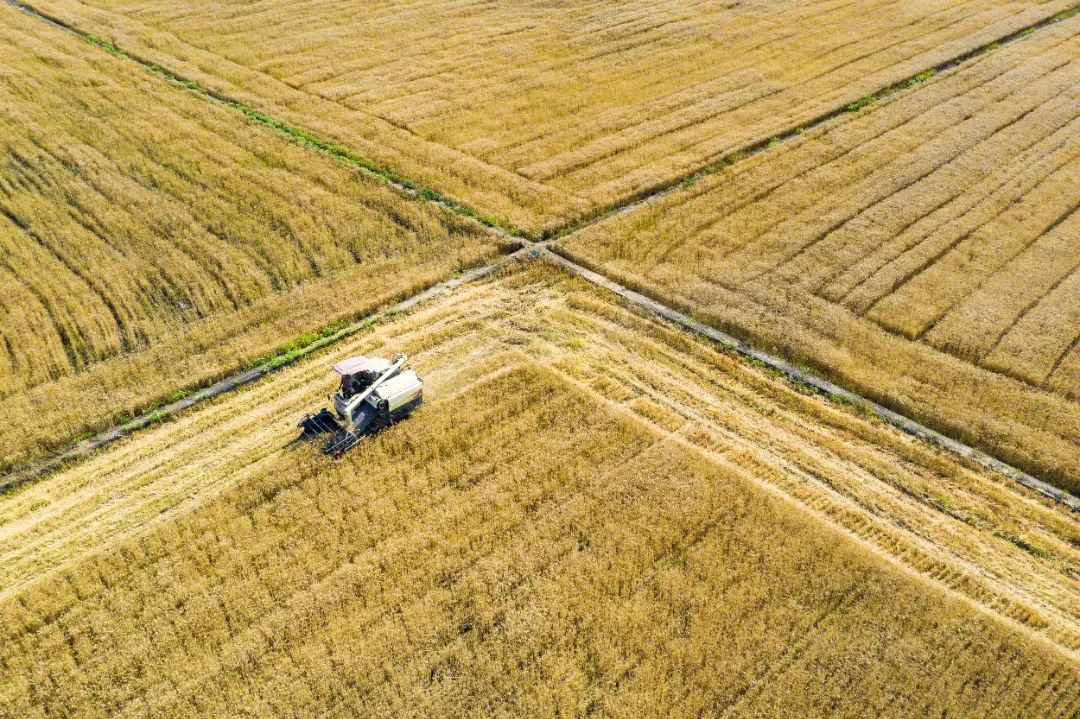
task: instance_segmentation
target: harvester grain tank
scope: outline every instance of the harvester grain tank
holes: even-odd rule
[[[413,370],[402,370],[407,357],[398,354],[391,361],[378,357],[353,357],[333,365],[333,369],[340,377],[340,387],[330,398],[333,412],[328,407],[315,414],[307,416],[297,425],[304,430],[303,436],[311,438],[321,437],[325,439],[324,451],[334,456],[340,456],[355,446],[364,435],[372,434],[412,413],[423,402],[423,383]]]

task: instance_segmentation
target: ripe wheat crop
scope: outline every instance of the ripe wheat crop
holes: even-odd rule
[[[622,201],[753,142],[762,140],[1069,8],[1074,0],[970,0],[762,2],[736,3],[686,0],[572,3],[528,2],[344,2],[284,0],[257,3],[211,2],[33,0],[32,5],[162,65],[331,137],[371,158],[530,231],[551,228],[597,206]]]
[[[991,474],[970,468],[877,422],[812,395],[645,318],[547,267],[534,265],[458,292],[261,382],[122,443],[0,502],[0,716],[302,716],[697,715],[1072,716],[1079,710],[1080,534],[1074,518]],[[335,463],[293,439],[297,415],[329,389],[327,364],[350,354],[408,352],[427,383],[425,407]]]
[[[1073,18],[925,84],[713,175],[692,188],[582,231],[564,243],[568,253],[700,313],[705,318],[818,367],[878,398],[1076,491],[1080,483],[1080,204],[1080,19]]]
[[[902,433],[857,406],[822,396],[647,316],[534,258],[467,285],[0,496],[0,717],[379,716],[1080,716],[1080,522],[1067,510],[1003,477]],[[497,253],[496,234],[431,204],[412,202],[354,167],[381,167],[532,232],[552,229],[823,114],[1066,9],[1074,0],[721,2],[204,2],[31,0],[34,6],[99,37],[94,46],[0,3],[0,469],[39,454],[81,433],[434,281]],[[1075,18],[759,155],[568,237],[561,250],[833,374],[916,417],[1076,489],[1080,468],[1080,263],[1076,188],[1080,182],[1080,18]],[[335,462],[297,439],[297,421],[333,388],[329,364],[354,354],[389,356],[404,351],[425,382],[425,406]],[[262,127],[162,67],[340,146],[321,158],[293,127]]]
[[[167,85],[133,65],[7,7],[0,14],[0,412],[0,467],[8,466],[185,388],[217,377],[295,337],[351,317],[492,255],[497,245],[488,235],[443,211],[410,201],[374,180],[267,133],[234,113]]]

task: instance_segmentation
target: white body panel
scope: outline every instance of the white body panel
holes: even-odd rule
[[[422,383],[414,371],[410,370],[401,373],[387,380],[378,386],[367,400],[376,406],[381,400],[385,400],[389,403],[389,407],[392,411],[416,399],[422,392]]]

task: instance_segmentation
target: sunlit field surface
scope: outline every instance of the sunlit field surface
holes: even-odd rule
[[[1017,483],[1000,459],[1072,492],[1080,491],[1080,12],[1075,0],[681,0],[616,2],[14,0],[0,4],[0,718],[167,717],[1080,717],[1080,516]],[[299,437],[298,421],[324,406],[338,379],[329,366],[348,357],[402,354],[425,383],[421,408],[335,460]],[[880,420],[868,397],[948,436],[924,441]],[[708,324],[754,345],[738,352],[701,339]],[[858,394],[814,389],[777,356]],[[229,391],[210,399],[190,392],[230,375]],[[990,453],[976,465],[954,439]],[[79,441],[112,426],[109,444]],[[522,234],[597,273],[552,256]]]
[[[495,254],[496,241],[476,227],[435,208],[412,202],[379,182],[266,132],[238,115],[178,89],[74,37],[6,7],[0,13],[0,417],[0,469],[52,448],[89,429],[101,428],[179,390],[217,377],[306,333],[358,315]]]
[[[938,0],[853,2],[845,0],[721,2],[689,0],[573,3],[527,2],[343,2],[283,0],[250,3],[147,0],[35,0],[30,4],[143,57],[331,138],[372,159],[531,232],[552,228],[596,207],[625,200],[749,144],[787,130],[1069,8],[1074,0]]]
[[[262,382],[133,438],[0,501],[0,716],[380,715],[473,716],[544,714],[786,716],[1073,716],[1079,709],[1078,528],[1066,510],[1043,503],[994,475],[972,469],[850,408],[803,394],[755,368],[639,316],[550,268],[536,265],[460,291]],[[327,364],[356,353],[387,355],[404,351],[427,382],[425,407],[336,462],[294,440],[294,422],[333,385]]]
[[[815,367],[873,397],[1076,491],[1080,486],[1080,172],[1080,18],[1075,17],[885,101],[728,168],[693,187],[581,231],[561,245],[572,256],[699,313],[701,317]]]

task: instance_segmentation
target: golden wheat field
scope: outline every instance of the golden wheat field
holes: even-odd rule
[[[90,428],[106,425],[178,390],[212,379],[305,333],[364,312],[492,255],[497,243],[470,223],[408,200],[374,180],[272,136],[230,111],[170,87],[157,78],[7,7],[0,15],[0,414],[0,468],[46,450]]]
[[[33,0],[32,6],[192,78],[329,136],[406,174],[533,232],[554,227],[589,209],[624,200],[752,142],[762,140],[1071,7],[1073,0],[940,0],[851,2],[846,0],[724,2],[689,0],[575,3],[406,2],[164,2],[160,0]]]
[[[1080,486],[1080,184],[1080,18],[1073,18],[879,104],[742,162],[693,187],[581,231],[564,243],[565,252],[698,312],[701,316],[828,372],[840,380],[1076,491]]]
[[[548,266],[532,263],[442,299],[235,394],[129,439],[76,466],[0,499],[0,716],[699,716],[1074,716],[1080,707],[1079,527],[1066,510],[1029,497],[998,476],[974,470],[857,412],[799,392],[770,375],[639,315]],[[428,402],[420,411],[336,462],[293,440],[297,414],[331,385],[326,365],[349,354],[408,352],[427,381]]]
[[[598,0],[594,2],[11,0],[0,3],[0,718],[111,717],[1080,717],[1080,515],[1000,459],[1074,493],[1080,490],[1080,16],[1075,0]],[[401,355],[423,380],[423,407],[334,460],[300,437],[297,422],[323,406],[339,380],[329,366],[351,356]],[[210,399],[189,392],[253,365],[231,389]],[[98,441],[79,439],[146,412]],[[806,378],[777,355],[843,386]]]

